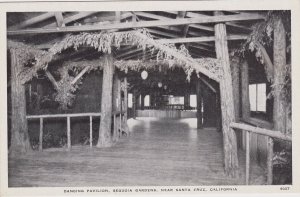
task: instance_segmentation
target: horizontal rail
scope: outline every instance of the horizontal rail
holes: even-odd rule
[[[97,116],[101,116],[101,113],[73,113],[71,114],[51,114],[35,115],[27,115],[26,118],[29,119],[48,118],[52,118],[67,117],[82,117]]]
[[[262,128],[258,127],[255,127],[247,124],[241,123],[236,123],[232,122],[230,125],[230,127],[238,129],[245,130],[255,133],[267,136],[274,138],[275,138],[287,141],[292,141],[292,137],[287,135],[282,134],[280,131],[276,131]]]

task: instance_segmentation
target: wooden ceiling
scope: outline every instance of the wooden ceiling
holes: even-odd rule
[[[173,43],[177,45],[185,44],[193,58],[210,57],[215,57],[214,36],[214,23],[227,23],[228,42],[230,48],[235,46],[247,38],[247,36],[251,31],[250,27],[258,21],[264,20],[267,11],[223,11],[221,15],[214,15],[214,11],[142,11],[120,12],[116,12],[25,12],[16,12],[7,14],[7,24],[8,28],[7,33],[8,38],[24,42],[33,44],[42,49],[47,49],[60,40],[68,33],[111,31],[121,31],[130,30],[138,28],[145,28],[152,34],[154,38],[166,43]],[[144,58],[148,59],[155,58],[155,53],[153,54],[149,51],[144,51],[134,46],[126,45],[115,51],[116,58],[126,60]],[[78,54],[76,58],[79,59],[98,57],[96,50],[94,53],[87,49],[82,49]]]

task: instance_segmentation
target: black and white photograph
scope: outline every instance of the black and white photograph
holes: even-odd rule
[[[60,11],[44,10],[6,11],[6,85],[7,97],[6,122],[7,176],[7,188],[63,188],[61,195],[82,193],[88,195],[90,189],[80,189],[88,187],[94,188],[98,195],[109,193],[204,191],[236,191],[239,186],[258,186],[281,185],[282,190],[289,190],[295,183],[293,159],[292,94],[292,36],[291,9],[206,9],[201,6],[183,10],[179,5],[177,10],[163,8],[146,10],[119,8],[114,10],[96,9],[89,11],[59,7]],[[204,186],[217,186],[208,188]]]

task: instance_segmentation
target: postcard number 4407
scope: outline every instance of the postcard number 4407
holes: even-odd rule
[[[285,191],[290,189],[290,187],[280,187],[280,190],[285,190]]]

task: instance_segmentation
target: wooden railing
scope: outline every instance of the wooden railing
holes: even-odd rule
[[[44,119],[57,118],[66,118],[67,120],[67,147],[69,151],[71,148],[71,118],[78,117],[89,117],[89,143],[90,147],[92,147],[92,143],[93,137],[92,138],[93,128],[92,124],[93,118],[94,117],[100,117],[102,113],[71,113],[69,114],[53,114],[33,115],[28,115],[26,116],[27,120],[39,119],[40,126],[39,133],[39,151],[43,151],[43,135]],[[116,112],[112,112],[113,122],[113,129],[117,129],[116,123],[116,119],[118,115],[120,118],[119,125],[118,125],[121,130],[122,126],[122,115],[127,111],[114,111]]]
[[[269,137],[268,138],[268,152],[267,165],[268,171],[267,180],[268,184],[272,184],[273,174],[272,169],[273,169],[272,165],[274,164],[272,163],[273,157],[273,138],[275,138],[291,142],[292,141],[292,137],[287,135],[282,134],[280,131],[276,131],[258,127],[253,126],[243,123],[234,123],[234,122],[230,124],[230,128],[231,127],[239,130],[236,131],[242,131],[246,132],[246,177],[245,179],[246,185],[249,185],[249,181],[250,177],[249,172],[250,174],[250,132]]]

